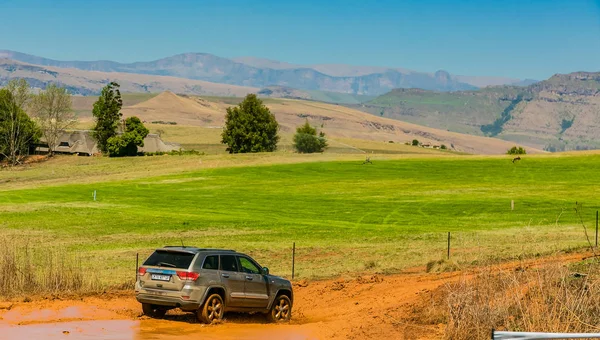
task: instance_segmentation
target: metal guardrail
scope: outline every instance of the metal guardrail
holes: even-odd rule
[[[581,339],[600,338],[600,333],[548,333],[526,332],[520,332],[498,331],[492,330],[492,340],[525,340],[548,339]]]

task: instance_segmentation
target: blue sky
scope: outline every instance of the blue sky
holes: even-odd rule
[[[553,74],[577,71],[600,71],[600,0],[544,0],[444,1],[436,0],[404,1],[332,0],[326,1],[194,0],[143,1],[83,0],[0,0],[0,49],[8,49],[61,60],[93,60],[104,59],[126,62],[152,60],[184,52],[205,52],[225,57],[254,56],[302,64],[333,63],[398,67],[430,72],[443,69],[455,74],[503,76],[521,78],[545,79]]]

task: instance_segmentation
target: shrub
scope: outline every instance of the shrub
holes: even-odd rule
[[[152,121],[151,124],[155,124],[170,125],[177,125],[177,122],[171,121],[165,121],[159,120],[161,121]]]
[[[513,147],[507,151],[507,154],[510,155],[522,155],[526,154],[526,150],[522,147],[519,147],[515,146]]]
[[[412,146],[418,146],[420,144],[418,140],[416,139],[415,138],[412,142]]]
[[[111,137],[108,140],[108,152],[111,157],[134,156],[138,155],[138,146],[144,146],[144,138],[148,135],[149,131],[143,124],[139,118],[134,116],[126,119],[126,129],[123,134]]]
[[[440,149],[445,150],[447,149],[446,145],[442,144],[440,148]]]
[[[305,124],[297,128],[296,133],[294,136],[294,146],[296,150],[300,153],[308,153],[323,152],[327,145],[325,134],[321,131],[317,137],[317,130],[314,128],[306,121]]]

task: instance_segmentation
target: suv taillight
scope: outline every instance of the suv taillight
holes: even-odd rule
[[[188,272],[178,271],[177,274],[180,280],[195,281],[197,280],[200,275],[199,273],[193,272]]]
[[[141,276],[145,275],[146,271],[146,268],[142,267],[139,267],[138,272],[139,275]]]

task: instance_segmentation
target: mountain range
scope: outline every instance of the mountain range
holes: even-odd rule
[[[43,88],[50,83],[57,83],[78,95],[97,95],[103,86],[112,81],[118,81],[123,92],[140,93],[156,93],[167,91],[185,95],[220,96],[241,97],[248,93],[257,93],[262,97],[295,99],[341,104],[378,116],[449,131],[487,137],[494,137],[548,151],[556,151],[600,148],[600,77],[600,73],[585,72],[557,75],[541,82],[504,78],[482,78],[451,75],[444,71],[428,74],[401,69],[340,65],[319,65],[301,66],[264,59],[247,57],[228,59],[208,54],[184,54],[151,62],[142,62],[126,64],[109,61],[57,61],[16,52],[2,51],[0,55],[0,87],[12,78],[24,78],[34,87]]]
[[[443,70],[432,73],[420,72],[399,68],[356,66],[334,64],[310,65],[298,65],[258,58],[244,57],[229,59],[206,53],[186,53],[147,62],[121,63],[113,61],[59,61],[7,50],[0,50],[0,58],[13,60],[29,64],[52,67],[71,68],[87,71],[114,72],[177,77],[232,85],[261,88],[271,86],[282,86],[304,90],[315,90],[337,92],[349,94],[374,96],[383,94],[395,88],[419,88],[428,90],[445,91],[471,90],[490,85],[513,84],[518,85],[532,81],[497,77],[483,77],[455,76]]]

